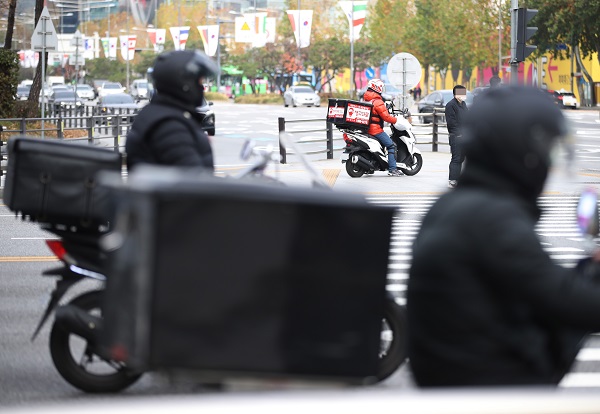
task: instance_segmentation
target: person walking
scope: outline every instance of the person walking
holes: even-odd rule
[[[456,85],[453,89],[453,99],[448,102],[445,107],[445,115],[449,137],[449,141],[451,152],[451,160],[449,166],[449,180],[448,187],[455,188],[457,184],[465,157],[462,150],[462,131],[461,133],[462,120],[468,109],[466,102],[466,88],[461,85]]]
[[[441,196],[425,216],[413,245],[413,254],[407,289],[408,351],[411,368],[417,384],[423,387],[557,385],[569,370],[588,333],[600,331],[600,255],[598,251],[590,258],[582,260],[576,268],[566,268],[554,262],[545,250],[534,229],[541,213],[537,201],[556,156],[555,146],[568,144],[567,122],[559,109],[541,91],[530,88],[507,86],[483,91],[478,103],[465,117],[462,127],[465,153],[468,161],[456,189]],[[573,151],[564,151],[572,157]]]
[[[385,84],[379,79],[371,79],[367,85],[367,89],[363,98],[367,102],[373,104],[372,114],[369,123],[368,133],[376,138],[381,144],[387,148],[388,154],[388,175],[396,177],[404,175],[398,170],[395,155],[395,146],[392,140],[389,136],[383,129],[384,121],[393,124],[397,124],[401,130],[406,129],[407,125],[410,126],[403,116],[397,117],[392,116],[388,111],[386,106],[381,96],[384,91]]]

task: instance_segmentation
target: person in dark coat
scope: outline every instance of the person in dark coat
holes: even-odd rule
[[[448,186],[452,188],[456,187],[457,182],[459,178],[465,157],[462,148],[462,135],[461,128],[464,115],[468,109],[466,102],[466,89],[463,85],[458,85],[453,88],[454,98],[447,103],[445,109],[445,115],[447,127],[449,135],[449,141],[451,152],[451,159],[449,167],[449,182]]]
[[[479,102],[465,117],[463,126],[464,146],[467,162],[457,187],[439,198],[427,214],[415,239],[407,293],[409,360],[417,384],[422,387],[475,386],[557,385],[570,368],[587,332],[600,331],[600,255],[584,260],[574,270],[555,264],[543,249],[534,229],[541,214],[536,201],[542,191],[550,166],[552,146],[565,135],[565,120],[560,110],[538,90],[504,86],[483,92]]]
[[[219,69],[212,59],[198,51],[170,51],[159,55],[155,62],[152,73],[153,83],[156,93],[148,104],[138,114],[128,135],[126,144],[127,164],[130,171],[140,164],[152,164],[193,167],[204,167],[212,172],[214,168],[212,151],[208,136],[203,130],[201,124],[203,115],[197,113],[196,107],[202,105],[204,97],[204,78],[216,74]]]

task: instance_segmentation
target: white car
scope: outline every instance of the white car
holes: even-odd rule
[[[293,107],[302,106],[320,106],[320,97],[316,91],[309,86],[291,86],[284,94],[284,106],[287,107],[291,104]]]
[[[120,93],[124,93],[125,89],[120,83],[116,82],[105,82],[102,86],[99,91],[99,97],[103,97],[107,95]]]
[[[86,84],[79,84],[77,85],[76,86],[76,91],[79,98],[84,99],[91,100],[95,99],[96,95],[95,92],[91,86]]]

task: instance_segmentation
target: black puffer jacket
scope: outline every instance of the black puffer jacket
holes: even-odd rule
[[[454,98],[448,102],[445,107],[445,114],[447,127],[449,134],[454,135],[460,135],[461,131],[460,129],[462,125],[464,117],[468,110],[466,102],[460,102],[455,98]]]
[[[508,91],[499,91],[493,99],[483,97],[465,119],[466,154],[468,160],[457,188],[442,196],[426,215],[413,247],[413,258],[407,293],[409,357],[417,383],[422,386],[469,386],[535,384],[557,384],[572,363],[585,332],[600,330],[600,284],[593,282],[599,272],[592,270],[592,277],[583,277],[580,271],[564,268],[554,263],[543,249],[534,229],[539,216],[536,200],[542,190],[549,164],[548,151],[543,138],[559,132],[543,130],[555,127],[562,115],[549,100],[547,104],[534,94],[517,96]]]
[[[165,94],[158,93],[153,98],[151,102],[140,111],[127,137],[126,148],[128,170],[132,170],[139,164],[144,163],[177,166],[187,166],[204,167],[212,171],[214,168],[212,151],[207,134],[202,130],[201,121],[201,115],[197,114],[193,105],[185,105]]]

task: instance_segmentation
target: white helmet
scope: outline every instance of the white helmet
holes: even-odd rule
[[[384,91],[385,86],[383,81],[379,79],[370,79],[367,85],[367,88],[372,90],[377,93],[382,94]]]

